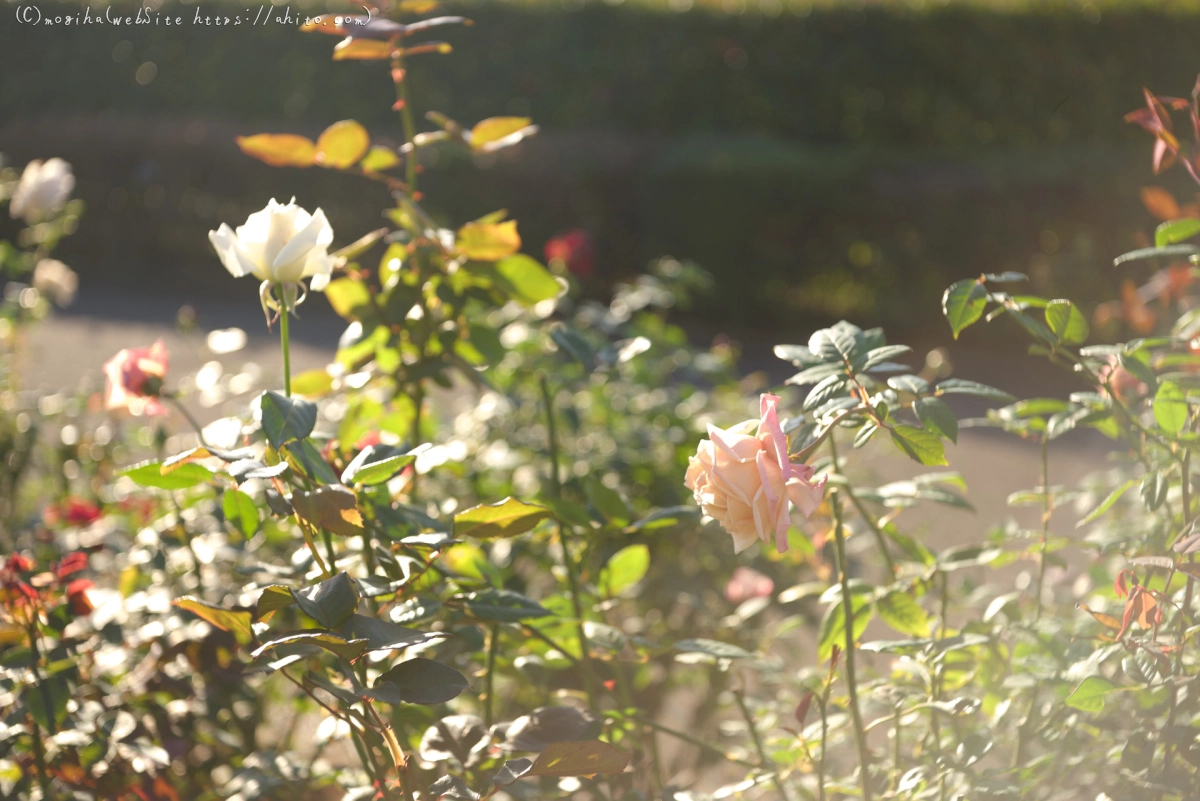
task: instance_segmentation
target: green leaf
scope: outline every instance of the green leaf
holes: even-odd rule
[[[295,398],[288,398],[281,394],[273,391],[266,391],[261,396],[260,403],[263,431],[272,447],[278,449],[286,442],[307,437],[312,431],[316,423],[317,407],[315,403]]]
[[[1166,499],[1170,487],[1170,483],[1167,476],[1160,471],[1150,471],[1143,477],[1140,487],[1140,492],[1143,502],[1149,511],[1156,511]]]
[[[370,148],[368,152],[359,165],[364,170],[370,172],[378,172],[389,169],[399,164],[400,160],[394,151],[383,147],[375,146]]]
[[[833,646],[845,649],[845,630],[846,618],[842,601],[840,600],[828,609],[821,623],[818,638],[818,657],[821,662],[828,660],[832,654]],[[854,641],[858,640],[874,615],[873,605],[864,600],[859,600],[860,606],[854,609]]]
[[[351,661],[358,659],[363,653],[367,645],[366,639],[349,640],[330,632],[301,632],[283,636],[272,640],[265,643],[251,653],[252,658],[256,659],[268,650],[290,645],[315,646],[327,650],[341,658]]]
[[[290,589],[281,585],[269,585],[263,589],[256,604],[255,611],[255,619],[266,619],[276,611],[291,605],[295,602]]]
[[[957,339],[962,330],[979,320],[987,304],[987,289],[977,279],[964,279],[953,284],[945,292],[942,304],[944,314],[952,330],[953,337]]]
[[[312,586],[292,591],[293,597],[303,612],[327,629],[337,629],[356,611],[360,600],[357,588],[347,573],[341,572],[335,576]]]
[[[911,352],[911,347],[904,345],[892,345],[873,349],[866,354],[866,358],[861,368],[863,372],[868,371],[877,366],[886,363],[895,357]]]
[[[400,624],[410,624],[431,618],[443,607],[442,601],[435,597],[413,596],[393,606],[389,613],[390,621]]]
[[[1114,266],[1119,266],[1124,263],[1131,261],[1158,258],[1170,259],[1185,258],[1200,254],[1200,247],[1184,244],[1178,244],[1158,247],[1143,248],[1128,252],[1119,256],[1114,259]]]
[[[293,394],[308,397],[320,397],[326,395],[332,390],[334,381],[333,377],[325,368],[316,368],[291,376],[291,387]]]
[[[470,536],[479,539],[489,539],[511,537],[527,532],[542,521],[551,518],[551,512],[544,507],[526,503],[508,496],[500,502],[475,506],[456,515],[454,519],[454,537]]]
[[[211,480],[214,474],[208,469],[196,463],[183,463],[163,475],[161,461],[153,460],[138,464],[123,471],[120,475],[126,476],[141,486],[169,490],[177,490],[186,489]]]
[[[529,772],[528,776],[554,776],[559,777],[603,775],[615,775],[623,773],[628,765],[631,755],[599,740],[550,743],[542,752]]]
[[[1200,233],[1200,219],[1194,218],[1181,218],[1162,223],[1155,229],[1155,244],[1158,248],[1184,241]]]
[[[258,530],[260,519],[257,505],[251,497],[239,490],[230,488],[225,490],[222,497],[222,508],[225,519],[236,528],[249,540]]]
[[[496,271],[507,283],[513,298],[524,305],[532,306],[540,302],[558,297],[563,292],[563,287],[548,270],[531,257],[523,254],[514,254],[497,262],[495,266]]]
[[[923,397],[915,400],[913,404],[913,411],[926,429],[935,434],[946,438],[956,443],[958,431],[958,422],[953,412],[947,404],[935,397]]]
[[[1156,422],[1161,429],[1173,436],[1177,436],[1187,424],[1189,410],[1184,390],[1174,383],[1169,381],[1163,381],[1159,385],[1153,401],[1153,411]]]
[[[369,446],[361,451],[342,473],[341,480],[343,484],[357,484],[368,486],[384,483],[405,467],[415,462],[417,453],[393,455],[382,458],[379,450],[374,446]]]
[[[51,677],[47,677],[26,689],[21,696],[25,706],[36,723],[49,733],[56,733],[59,727],[66,719],[68,702],[73,694],[71,686],[64,675],[56,675]]]
[[[376,697],[388,703],[413,703],[427,705],[443,703],[456,697],[469,686],[465,677],[455,669],[435,661],[418,657],[400,663],[378,677],[374,685]]]
[[[279,453],[288,464],[299,474],[312,479],[318,483],[332,485],[338,483],[338,477],[312,441],[306,438],[290,442],[281,447]]]
[[[650,563],[650,555],[648,547],[643,544],[635,544],[623,548],[614,554],[601,571],[598,585],[602,594],[608,597],[614,597],[641,581],[647,573]]]
[[[374,309],[369,289],[366,284],[361,281],[349,278],[340,278],[329,283],[324,292],[330,304],[338,315],[348,320],[361,320],[365,313]]]
[[[496,149],[503,144],[514,143],[521,138],[518,134],[527,135],[536,131],[536,126],[532,126],[532,119],[524,117],[492,117],[479,122],[471,129],[468,140],[473,151],[488,152]]]
[[[312,525],[342,536],[352,536],[363,532],[363,522],[361,514],[358,510],[356,497],[353,491],[342,485],[337,484],[318,488],[310,492],[294,492],[292,496],[292,505],[298,515]]]
[[[891,438],[898,448],[915,461],[924,465],[947,465],[943,444],[937,435],[924,429],[905,425],[899,425],[890,429]]]
[[[1078,710],[1090,713],[1098,713],[1104,710],[1105,703],[1105,696],[1117,689],[1117,686],[1107,679],[1100,676],[1089,676],[1078,685],[1064,701],[1066,705]]]
[[[678,651],[685,653],[697,653],[720,659],[753,659],[754,655],[748,651],[738,646],[718,641],[707,639],[685,639],[675,643],[674,648]]]
[[[1075,304],[1068,300],[1057,299],[1050,302],[1047,306],[1044,313],[1046,322],[1051,331],[1064,345],[1080,345],[1088,338],[1090,331],[1087,320]]]
[[[892,590],[876,600],[875,607],[882,621],[900,633],[915,637],[930,637],[930,625],[928,615],[908,593]]]
[[[217,628],[233,633],[239,642],[244,645],[252,640],[251,621],[251,612],[242,610],[238,611],[230,610],[191,596],[184,596],[175,600],[173,604],[182,609],[191,612]]]
[[[617,526],[624,526],[629,523],[630,511],[627,503],[617,490],[611,489],[598,480],[593,479],[586,482],[585,490],[589,503],[610,523]]]
[[[975,381],[963,379],[944,379],[937,385],[936,390],[937,395],[954,394],[964,394],[988,400],[1006,403],[1016,402],[1016,397],[1006,392]]]
[[[475,617],[486,620],[506,622],[513,622],[549,616],[554,614],[537,602],[515,591],[491,589],[484,591],[471,593],[465,598],[467,610]]]
[[[341,634],[349,640],[362,639],[367,640],[366,651],[379,651],[405,648],[424,643],[446,635],[439,633],[429,633],[407,628],[387,621],[356,613],[351,615],[341,628]]]

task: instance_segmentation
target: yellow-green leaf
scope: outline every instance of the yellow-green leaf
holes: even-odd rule
[[[317,152],[317,145],[306,137],[290,134],[259,134],[247,137],[237,137],[236,142],[243,152],[272,166],[282,167],[286,166],[307,167],[312,165]]]
[[[456,515],[454,519],[454,532],[456,537],[469,536],[479,539],[486,539],[516,536],[531,529],[540,522],[551,517],[551,512],[544,507],[525,503],[509,496],[498,503],[475,506]]]
[[[348,37],[340,41],[334,48],[332,60],[380,60],[390,58],[395,48],[387,41]]]
[[[315,163],[325,167],[336,169],[345,169],[357,163],[366,153],[370,144],[369,135],[362,125],[352,120],[345,120],[334,123],[323,132],[316,143]]]
[[[306,397],[320,397],[331,392],[333,385],[333,378],[325,368],[318,368],[306,371],[291,377],[291,389],[294,395]]]
[[[630,755],[600,740],[550,743],[535,762],[528,775],[535,776],[589,776],[598,774],[613,775],[622,773],[629,763]]]
[[[174,605],[191,612],[217,628],[233,633],[238,641],[243,644],[248,643],[252,638],[251,627],[251,613],[247,611],[238,611],[226,609],[192,596],[184,596],[174,601]]]
[[[371,172],[377,172],[389,169],[399,164],[400,160],[398,156],[392,149],[376,146],[371,148],[360,164],[361,169]]]
[[[532,119],[523,117],[495,117],[481,121],[474,126],[470,133],[470,143],[473,150],[480,151],[486,151],[494,149],[499,145],[514,143],[522,137],[515,136],[532,128]],[[501,141],[512,137],[513,141]]]
[[[475,221],[464,226],[458,231],[457,246],[460,253],[470,259],[481,261],[497,261],[515,253],[520,249],[521,241],[515,220],[501,222],[491,222]]]

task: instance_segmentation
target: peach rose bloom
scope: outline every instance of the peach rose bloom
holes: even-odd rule
[[[158,399],[168,365],[168,354],[164,341],[160,338],[150,347],[123,349],[103,366],[107,381],[105,397],[105,408],[110,411],[126,410],[135,415],[165,415],[169,412]]]
[[[762,394],[760,404],[760,418],[755,436],[737,430],[748,430],[753,420],[727,431],[708,425],[709,438],[700,442],[696,455],[690,461],[684,484],[692,491],[704,514],[718,521],[733,537],[736,552],[741,552],[758,540],[767,543],[773,531],[777,549],[782,552],[788,549],[789,501],[807,518],[815,511],[822,500],[825,476],[814,482],[812,466],[801,463],[792,463],[789,458],[787,438],[781,429],[776,410],[779,396]]]

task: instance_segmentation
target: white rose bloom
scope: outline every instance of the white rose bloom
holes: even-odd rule
[[[75,178],[68,163],[60,158],[52,158],[44,162],[37,160],[29,162],[23,172],[10,203],[10,214],[15,219],[23,219],[30,224],[41,222],[64,207],[75,185]]]
[[[38,262],[33,273],[32,280],[33,285],[38,291],[47,296],[57,305],[61,307],[69,306],[74,300],[78,287],[78,275],[60,260],[46,258]]]
[[[312,277],[311,288],[319,292],[328,284],[334,261],[326,250],[333,240],[333,232],[322,210],[318,208],[313,214],[298,206],[293,198],[289,204],[280,204],[272,199],[266,208],[249,216],[245,224],[233,230],[224,222],[218,230],[209,232],[209,238],[224,265],[234,277],[253,275],[265,282],[279,283],[283,282],[298,283],[304,278]]]

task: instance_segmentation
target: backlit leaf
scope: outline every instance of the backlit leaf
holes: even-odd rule
[[[370,144],[369,134],[362,125],[352,120],[344,120],[332,124],[321,134],[316,143],[316,151],[314,162],[327,168],[344,169],[354,165],[365,155]]]
[[[551,517],[551,512],[544,507],[526,503],[511,497],[493,504],[484,504],[470,508],[456,515],[454,519],[454,537],[470,536],[479,539],[490,539],[516,536],[531,529],[540,522]]]
[[[589,776],[598,774],[613,775],[623,773],[630,760],[630,755],[604,742],[597,740],[552,743],[539,755],[528,775],[533,776]]]
[[[898,448],[912,459],[924,465],[947,465],[943,444],[938,436],[924,429],[905,425],[897,425],[890,430],[892,440]]]
[[[235,141],[243,152],[272,166],[281,167],[289,166],[298,167],[308,167],[312,165],[317,151],[317,145],[306,137],[290,134],[260,134],[247,137],[237,137]]]
[[[212,625],[222,630],[231,632],[243,645],[252,639],[251,627],[251,612],[242,610],[240,611],[230,610],[191,596],[184,596],[173,601],[175,606],[193,613]]]
[[[963,329],[974,323],[982,316],[987,302],[987,291],[983,284],[974,279],[965,279],[957,282],[947,289],[943,298],[943,312],[952,330],[953,335],[956,340]]]

